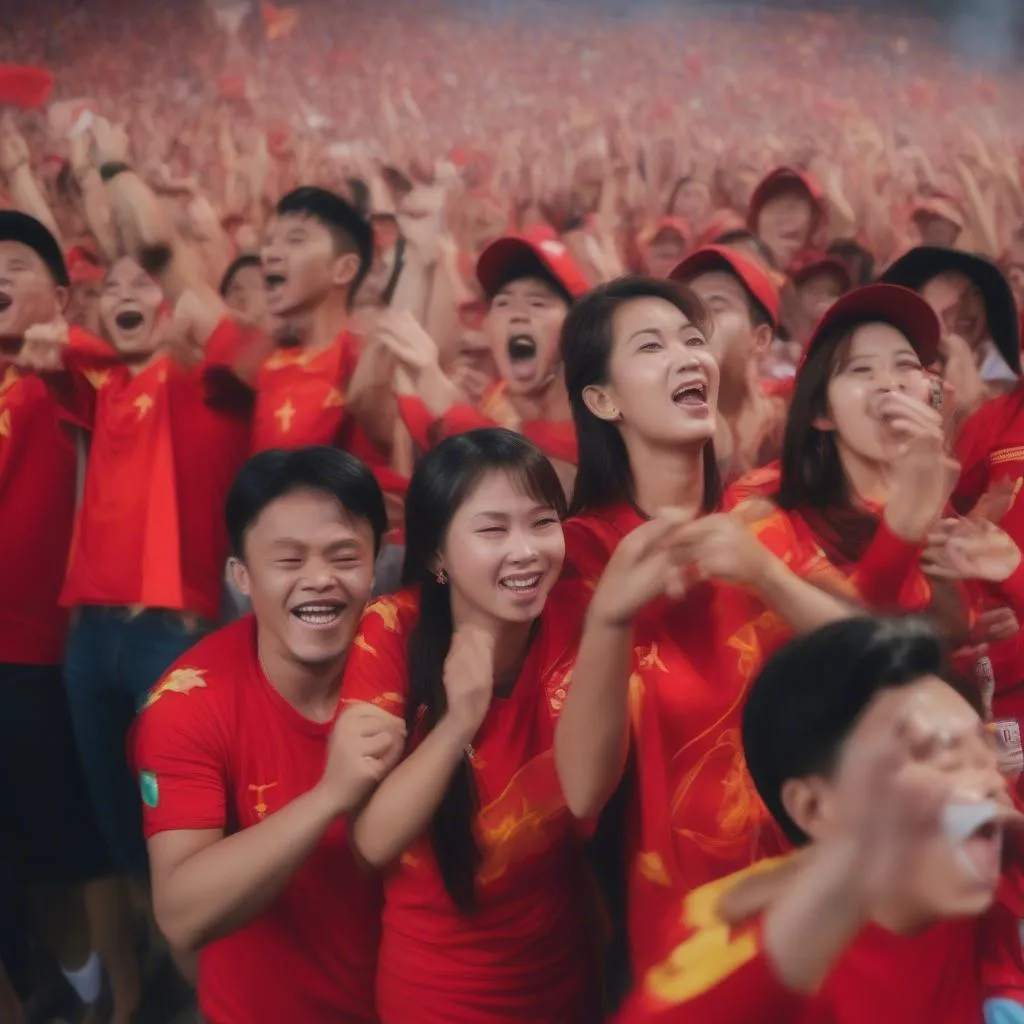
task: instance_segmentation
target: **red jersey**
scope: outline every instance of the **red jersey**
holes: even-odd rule
[[[68,573],[61,599],[65,605],[135,605],[192,612],[213,621],[219,617],[228,540],[221,513],[231,483],[246,454],[250,429],[249,410],[240,405],[216,403],[205,383],[202,369],[186,369],[163,356],[136,375],[122,364],[98,366],[89,355],[68,350],[65,372],[47,377],[66,417],[91,433],[84,493],[76,525]]]
[[[14,366],[0,362],[0,530],[4,551],[0,576],[0,663],[55,665],[62,662],[67,614],[59,608],[59,595],[64,578],[74,516],[76,481],[76,451],[72,435],[59,426],[57,407],[40,378],[20,375]]]
[[[521,421],[507,396],[507,385],[503,380],[488,386],[479,408],[463,403],[455,404],[440,417],[435,417],[421,400],[414,396],[402,396],[399,400],[399,412],[415,443],[424,450],[428,450],[445,438],[483,428],[504,427],[520,433],[536,445],[550,458],[576,465],[578,460],[577,442],[573,421]]]
[[[565,804],[555,768],[552,745],[555,720],[564,702],[587,595],[576,581],[559,582],[549,598],[520,676],[508,697],[495,697],[472,748],[471,762],[479,800],[474,832],[483,859],[476,878],[477,910],[469,917],[457,910],[446,891],[427,836],[420,837],[385,874],[385,904],[377,992],[379,1014],[384,1024],[491,1024],[526,1020],[536,1024],[580,1024],[597,1019],[601,987],[595,973],[597,946],[593,917],[588,917],[587,878],[577,827]],[[407,644],[418,613],[418,595],[408,590],[369,604],[349,658],[343,686],[344,700],[370,702],[403,719],[408,691]],[[422,739],[422,730],[414,730],[412,742]]]
[[[741,744],[741,714],[748,688],[767,655],[790,636],[790,627],[748,590],[710,581],[693,588],[682,601],[658,600],[639,615],[634,630],[635,648],[630,693],[632,783],[627,854],[630,953],[635,971],[641,975],[665,954],[664,936],[680,896],[786,848],[784,841],[757,794],[746,767]],[[643,522],[630,506],[620,505],[567,520],[565,527],[567,560],[585,580],[596,581],[620,540]],[[804,553],[784,518],[777,515],[752,526],[767,547],[800,574]]]
[[[248,616],[204,638],[172,667],[150,695],[136,726],[134,760],[141,773],[146,838],[164,831],[218,829],[231,833],[253,826],[311,789],[322,775],[333,724],[307,720],[271,686],[258,662],[255,618]],[[270,908],[246,926],[201,951],[198,990],[201,1013],[210,1024],[330,1024],[375,1021],[373,990],[379,932],[379,886],[357,866],[348,842],[346,821],[337,819]]]
[[[721,921],[717,908],[723,892],[742,879],[740,875],[692,893],[683,903],[682,914],[675,914],[675,947],[667,958],[647,972],[616,1024],[871,1024],[981,1024],[986,937],[1004,906],[1020,903],[1018,882],[1004,879],[999,901],[988,914],[978,918],[943,922],[914,937],[901,937],[872,924],[864,928],[835,964],[818,994],[806,998],[790,992],[778,981],[764,952],[758,919],[736,927]],[[755,870],[770,870],[772,865],[760,865]]]

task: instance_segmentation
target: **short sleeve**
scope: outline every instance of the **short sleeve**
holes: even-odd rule
[[[342,688],[342,700],[347,703],[356,702],[371,703],[400,718],[405,718],[407,696],[409,687],[407,667],[407,645],[417,612],[416,596],[408,590],[371,601],[363,614],[359,629],[348,656]]]
[[[208,688],[212,683],[202,669],[175,668],[154,688],[137,722],[133,758],[142,799],[144,830],[147,839],[161,832],[227,828],[227,755],[226,730]]]

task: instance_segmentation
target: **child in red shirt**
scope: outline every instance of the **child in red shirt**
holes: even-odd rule
[[[510,1019],[549,1024],[586,1024],[600,1017],[600,987],[594,976],[596,954],[580,831],[565,804],[551,752],[556,718],[564,702],[588,592],[578,581],[559,581],[564,553],[561,524],[565,500],[554,468],[531,443],[512,431],[491,428],[449,438],[427,455],[413,474],[407,498],[407,541],[402,592],[369,605],[346,668],[343,695],[356,713],[368,703],[387,712],[410,731],[406,756],[356,816],[352,829],[353,846],[364,861],[385,871],[383,933],[377,988],[378,1009],[383,1024],[497,1024]]]

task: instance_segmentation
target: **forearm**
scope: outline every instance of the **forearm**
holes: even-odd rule
[[[31,170],[30,166],[26,163],[15,169],[8,178],[8,188],[13,202],[16,208],[30,215],[45,225],[63,249],[64,245],[55,219],[51,209]]]
[[[427,265],[412,246],[407,244],[405,251],[404,261],[390,304],[390,308],[401,311],[410,311],[421,323],[425,320],[434,269]]]
[[[835,962],[858,933],[864,919],[856,888],[852,883],[859,855],[852,844],[824,843],[808,851],[805,862],[784,892],[764,914],[762,935],[765,952],[779,979],[789,990],[810,995],[819,988]]]
[[[438,418],[442,417],[454,406],[465,400],[458,388],[442,370],[437,363],[415,373],[413,379],[416,392],[433,415]]]
[[[165,877],[155,875],[153,883],[154,912],[159,927],[173,947],[194,951],[245,926],[271,905],[318,843],[331,823],[340,815],[326,792],[316,787],[256,825],[216,842],[185,860]]]
[[[557,771],[569,810],[579,819],[592,818],[599,814],[616,789],[624,773],[629,747],[629,684],[632,660],[633,633],[630,625],[616,625],[589,614],[573,673],[573,680],[556,729],[554,748]]]
[[[356,852],[370,867],[381,868],[397,860],[427,828],[471,739],[449,718],[445,716],[416,749],[385,778],[353,823],[352,840]]]
[[[81,193],[82,211],[88,227],[96,241],[103,258],[109,262],[113,262],[119,254],[118,238],[113,224],[111,208],[107,198],[105,189],[97,171],[92,166],[76,172],[76,177]]]
[[[810,632],[832,622],[851,616],[855,609],[847,603],[795,575],[780,559],[770,554],[770,562],[754,587],[764,603],[790,624],[797,633]]]

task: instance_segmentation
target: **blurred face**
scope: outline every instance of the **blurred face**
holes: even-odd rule
[[[797,253],[807,246],[811,234],[815,209],[813,201],[803,189],[796,188],[782,192],[768,200],[760,210],[757,221],[757,233],[772,253],[778,267],[783,270],[790,265]]]
[[[882,322],[860,326],[853,334],[846,353],[834,371],[828,386],[828,418],[817,424],[820,429],[835,431],[841,456],[845,460],[852,458],[875,464],[888,462],[894,457],[900,442],[889,429],[885,397],[892,393],[902,393],[925,403],[930,398],[931,384],[912,345],[896,328]]]
[[[65,318],[71,324],[78,325],[94,335],[101,334],[100,309],[101,286],[98,282],[86,281],[72,284],[70,294],[70,300],[65,311]]]
[[[703,443],[714,435],[720,371],[703,334],[671,303],[660,298],[646,297],[625,302],[615,313],[613,323],[613,347],[609,363],[607,384],[586,387],[583,397],[590,411],[600,418],[616,424],[627,444],[674,447],[691,442]]]
[[[552,586],[558,579],[564,559],[564,538],[556,511],[528,494],[519,480],[500,470],[487,473],[452,518],[438,562],[449,574],[455,623],[473,622],[481,626],[530,622],[540,614]]]
[[[650,275],[659,278],[667,278],[673,269],[679,264],[686,252],[686,242],[678,232],[667,230],[659,233],[647,248],[646,255],[647,268]]]
[[[720,368],[723,379],[742,380],[746,378],[749,364],[771,341],[771,330],[767,327],[759,329],[754,327],[751,318],[749,295],[744,286],[734,274],[723,270],[701,274],[686,283],[707,306],[713,317],[714,330],[708,346]]]
[[[10,241],[0,241],[0,336],[19,337],[30,325],[52,321],[60,311],[65,292],[57,287],[45,264],[35,251],[22,243]]]
[[[268,309],[274,315],[284,317],[308,313],[324,302],[334,289],[350,285],[359,271],[359,257],[354,253],[336,254],[334,237],[329,229],[314,218],[300,214],[285,214],[273,218],[268,225],[261,254]]]
[[[902,896],[899,905],[874,908],[876,918],[913,927],[946,917],[977,915],[989,907],[1000,878],[1003,838],[1002,826],[992,820],[995,808],[1011,805],[1006,781],[999,771],[996,748],[990,734],[971,706],[948,685],[936,677],[925,677],[918,681],[883,693],[875,700],[886,704],[893,718],[907,718],[907,762],[902,771],[914,774],[922,789],[945,795],[946,807],[954,807],[969,823],[957,830],[936,829],[934,836],[920,844],[911,876],[913,884]],[[815,840],[829,836],[841,814],[842,793],[833,780],[814,776],[795,785],[807,787],[802,793],[789,793],[806,812],[802,827]],[[846,740],[846,745],[858,743],[859,726]]]
[[[132,259],[124,256],[112,265],[104,281],[99,303],[101,321],[105,334],[120,354],[128,359],[148,357],[153,352],[156,341],[155,328],[163,298],[161,287]]]
[[[559,336],[568,308],[565,299],[543,280],[536,278],[524,278],[509,283],[493,297],[484,327],[498,371],[507,383],[510,394],[524,396],[537,394],[546,390],[554,378],[559,364]]]
[[[960,228],[952,222],[941,216],[927,215],[917,220],[922,244],[932,246],[951,248],[955,246],[961,232]]]
[[[232,573],[237,587],[250,599],[258,624],[261,654],[315,670],[342,658],[354,636],[364,606],[372,589],[374,565],[374,536],[369,522],[352,517],[331,495],[301,489],[285,495],[268,505],[248,530],[244,545],[244,561],[232,561]]]
[[[976,349],[988,338],[989,330],[985,305],[981,289],[968,277],[962,273],[952,272],[939,275],[926,283],[920,293],[937,314],[946,332],[961,336],[972,349]]]
[[[691,225],[699,225],[707,214],[710,203],[709,191],[705,185],[696,181],[688,181],[679,188],[674,198],[672,214],[680,216],[689,221]]]
[[[259,266],[245,266],[235,273],[225,295],[225,301],[228,308],[241,315],[250,323],[262,322],[266,318],[267,308],[267,296],[262,271]]]
[[[798,313],[803,322],[810,325],[816,325],[828,310],[843,293],[843,283],[834,272],[826,271],[812,274],[797,287],[797,299]]]

